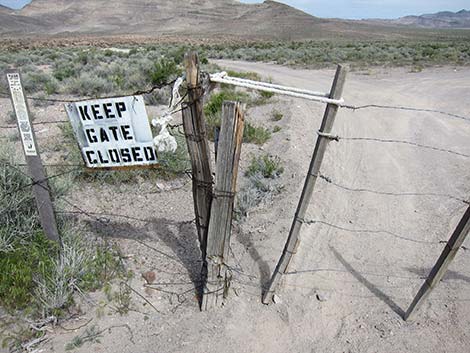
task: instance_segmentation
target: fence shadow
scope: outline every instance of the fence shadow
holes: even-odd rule
[[[470,276],[465,275],[457,272],[456,271],[448,270],[444,277],[441,281],[452,280],[459,280],[470,284]],[[424,280],[428,277],[431,271],[431,269],[415,267],[413,268],[406,268],[406,270],[410,272],[420,276]]]
[[[93,232],[100,236],[109,238],[128,239],[135,240],[133,239],[141,240],[148,239],[149,237],[148,233],[142,228],[125,221],[116,221],[108,220],[104,222],[98,219],[91,219],[86,221],[88,228]]]
[[[154,250],[168,258],[179,262],[186,270],[191,281],[199,293],[201,285],[201,275],[202,257],[197,239],[196,232],[192,223],[175,221],[164,218],[153,218],[145,220],[145,225],[140,227],[125,221],[108,221],[105,223],[97,219],[93,219],[86,222],[90,229],[98,235],[103,237],[134,240],[136,241],[151,240],[157,238],[170,248],[175,256],[166,253],[149,244],[144,244],[149,248]]]
[[[250,237],[250,234],[243,233],[240,229],[235,231],[236,238],[245,248],[248,252],[250,256],[258,266],[260,275],[260,285],[262,289],[263,294],[268,285],[270,278],[271,271],[268,262],[262,259],[262,257]]]
[[[335,248],[330,246],[330,250],[332,251],[334,255],[348,271],[374,295],[381,300],[386,304],[396,313],[400,316],[404,318],[405,313],[394,301],[381,290],[362,275],[348,262],[346,260]]]
[[[173,252],[187,271],[191,281],[192,281],[197,291],[197,294],[200,294],[202,282],[201,270],[202,266],[202,257],[197,239],[196,229],[192,223],[175,221],[164,218],[155,218],[150,219],[147,227],[149,231],[168,246]]]

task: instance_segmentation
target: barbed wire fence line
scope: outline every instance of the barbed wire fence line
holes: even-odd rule
[[[431,191],[423,192],[402,191],[398,192],[351,187],[340,183],[320,173],[314,176],[333,186],[348,192],[367,193],[395,197],[428,197],[448,199],[460,202],[466,205],[470,204],[467,196],[459,196]],[[319,132],[319,138],[323,137],[333,141],[369,142],[406,145],[421,149],[450,154],[463,158],[469,158],[470,156],[462,152],[412,141],[388,138],[345,136],[340,136]],[[58,210],[56,213],[73,216],[84,216],[97,222],[105,229],[110,226],[111,218],[116,218],[151,224],[152,220],[135,217],[127,215],[104,212],[89,211],[62,196],[60,200],[69,206],[72,210]],[[349,105],[339,101],[335,102],[323,100],[319,102],[333,104],[338,107],[353,111],[373,109],[391,110],[433,114],[466,122],[470,122],[470,117],[444,111],[425,108],[372,104],[362,105]],[[386,229],[355,229],[336,224],[323,220],[313,220],[299,219],[300,222],[306,225],[323,225],[344,232],[356,234],[385,234],[401,241],[434,246],[449,243],[446,241],[427,241],[401,235]],[[24,189],[39,185],[43,186],[44,182],[63,177],[81,170],[88,170],[81,165],[55,163],[45,164],[44,167],[55,168],[69,168],[71,169],[50,175],[41,180],[34,180],[19,168],[28,165],[4,160],[0,160],[0,164],[7,167],[16,169],[33,181],[19,188],[4,195],[5,198]],[[233,253],[235,259],[238,263],[237,267],[228,266],[229,270],[241,276],[251,279],[262,280],[257,273],[246,273],[241,267],[240,262]],[[135,241],[166,258],[176,262],[182,262],[178,257],[151,246],[136,238]],[[165,84],[153,86],[146,90],[137,91],[130,95],[150,94],[157,90],[173,85],[176,79]],[[85,99],[75,100],[31,97],[27,99],[55,103],[74,103],[83,101]],[[60,124],[67,124],[70,120],[56,120],[32,122],[33,126]],[[197,288],[198,283],[192,282],[167,283],[157,284],[148,287],[156,286],[191,285]],[[395,275],[371,273],[362,273],[366,275],[381,277],[390,277]],[[18,125],[1,125],[0,129],[15,129]],[[256,285],[263,292],[270,289],[268,285]],[[181,294],[169,291],[173,294],[183,296],[191,292],[194,288],[188,290]],[[181,105],[189,92],[185,92],[180,101],[175,105]],[[301,271],[285,272],[286,275],[299,275]],[[183,108],[171,110],[171,115],[181,112]],[[0,91],[0,97],[10,98],[9,94]],[[234,277],[234,281],[242,284],[249,285],[238,278]],[[170,125],[171,128],[179,128],[182,124]],[[99,99],[121,97],[122,95],[101,98]],[[409,277],[408,279],[423,279],[422,275],[416,278]],[[190,172],[185,172],[190,178],[194,179]],[[468,250],[462,246],[462,250]],[[324,271],[336,271],[324,269]],[[263,293],[259,293],[258,297]]]

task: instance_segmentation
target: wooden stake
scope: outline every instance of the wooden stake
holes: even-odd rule
[[[327,145],[330,140],[328,136],[332,129],[339,107],[333,104],[328,104],[323,119],[319,133],[314,152],[297,209],[284,250],[269,283],[267,290],[264,292],[262,302],[268,305],[271,301],[282,275],[287,271],[289,264],[300,242],[299,236],[301,228],[304,222],[304,218],[312,196],[318,175],[325,153]],[[333,84],[331,89],[329,98],[336,99],[341,99],[347,74],[347,70],[344,66],[338,65]]]
[[[191,160],[193,181],[193,195],[197,229],[203,260],[205,258],[207,243],[207,235],[212,199],[212,185],[213,181],[211,169],[210,153],[203,110],[203,90],[199,83],[199,61],[197,53],[190,52],[185,55],[186,77],[188,88],[188,100],[187,104],[183,104],[183,126]]]
[[[222,123],[219,142],[218,155],[216,166],[216,181],[208,234],[207,259],[207,280],[204,287],[202,309],[206,310],[221,304],[226,294],[230,281],[224,261],[228,254],[232,224],[233,208],[243,135],[244,123],[244,117],[240,103],[230,102],[224,102],[222,112]]]
[[[34,130],[31,123],[29,108],[26,101],[23,87],[21,81],[21,76],[18,70],[11,69],[6,71],[8,83],[10,90],[12,103],[17,120],[17,125],[21,139],[26,162],[28,166],[29,174],[33,183],[33,188],[41,225],[46,236],[53,241],[60,242],[59,234],[52,202],[44,168],[41,160]]]
[[[444,249],[436,264],[434,266],[425,282],[420,289],[406,313],[404,319],[407,320],[412,320],[419,308],[430,294],[436,285],[439,283],[446,273],[451,262],[452,262],[467,236],[470,231],[470,206],[469,206]]]

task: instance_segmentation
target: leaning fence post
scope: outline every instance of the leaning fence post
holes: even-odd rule
[[[193,52],[189,52],[185,56],[186,77],[188,93],[188,102],[183,105],[182,116],[183,114],[183,126],[190,156],[192,169],[193,187],[193,194],[196,222],[198,234],[203,260],[205,259],[207,240],[207,234],[212,198],[212,185],[213,181],[211,169],[210,154],[209,144],[207,139],[206,126],[203,111],[203,90],[199,81],[199,61],[197,53]]]
[[[41,225],[46,236],[53,241],[60,242],[59,234],[52,202],[44,168],[40,156],[39,150],[36,141],[36,137],[30,119],[30,114],[21,80],[21,76],[18,70],[11,69],[6,71],[11,97],[12,103],[16,117],[17,125],[21,139],[26,162],[28,166],[29,174],[33,183],[33,188]]]
[[[222,112],[222,118],[216,167],[216,179],[209,227],[207,249],[207,276],[203,291],[202,309],[206,310],[221,304],[230,285],[230,277],[225,263],[228,253],[232,224],[233,208],[244,127],[244,117],[241,104],[233,102],[224,102]]]
[[[412,320],[416,312],[430,294],[434,288],[441,280],[444,276],[450,264],[453,260],[466,238],[470,230],[470,205],[466,211],[440,256],[425,282],[420,289],[406,313],[404,317],[405,320]]]
[[[326,108],[313,155],[303,189],[296,212],[284,250],[272,276],[267,288],[263,295],[262,301],[266,304],[270,303],[275,292],[282,275],[285,273],[300,241],[299,236],[301,228],[304,222],[304,218],[312,196],[317,178],[325,153],[328,142],[333,138],[330,135],[339,107],[340,106],[329,103]],[[338,65],[329,98],[334,99],[341,99],[346,78],[348,68]]]

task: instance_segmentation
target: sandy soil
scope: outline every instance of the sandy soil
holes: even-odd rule
[[[256,124],[283,127],[264,147],[243,145],[242,170],[252,155],[262,150],[281,157],[286,170],[281,180],[286,189],[272,201],[255,209],[247,221],[236,229],[232,239],[233,290],[224,308],[210,312],[199,312],[193,289],[198,277],[200,262],[194,226],[190,185],[179,182],[153,185],[143,180],[139,184],[115,187],[94,185],[78,186],[70,199],[89,211],[122,214],[136,219],[116,218],[107,226],[88,220],[97,232],[117,241],[128,258],[125,263],[137,273],[130,285],[153,304],[159,313],[137,295],[133,295],[132,312],[121,317],[108,306],[104,308],[105,315],[96,315],[102,294],[94,293],[83,305],[84,315],[55,330],[43,350],[62,352],[66,344],[85,329],[68,331],[90,321],[101,329],[112,328],[102,333],[101,343],[85,344],[75,352],[462,352],[468,352],[470,315],[469,307],[470,259],[467,251],[460,251],[444,280],[434,292],[413,323],[406,323],[400,318],[444,247],[439,242],[447,239],[463,213],[466,205],[449,197],[380,195],[345,191],[324,181],[319,181],[306,218],[323,222],[303,227],[301,245],[279,290],[280,303],[266,307],[260,303],[261,292],[279,257],[288,232],[312,153],[324,108],[321,104],[276,96],[274,104],[249,110],[248,119]],[[330,144],[321,172],[343,186],[393,192],[440,193],[468,199],[470,170],[468,158],[405,145],[358,141],[343,141]],[[374,70],[367,74],[353,73],[348,77],[344,96],[347,103],[359,105],[371,103],[414,106],[442,110],[470,116],[470,69],[437,68],[411,74],[404,69]],[[470,154],[470,122],[433,114],[370,109],[361,111],[340,110],[334,132],[342,136],[392,138],[411,141]],[[255,71],[277,83],[328,92],[334,74],[332,70],[309,71],[264,64],[219,61],[219,65],[232,69]],[[145,289],[140,274],[149,270],[156,271],[156,290]],[[39,118],[66,117],[59,107],[37,108]],[[269,121],[274,107],[286,115],[280,122]],[[54,151],[45,151],[46,158],[53,156]],[[2,107],[7,106],[8,100],[1,99]],[[120,325],[128,324],[131,331]]]

